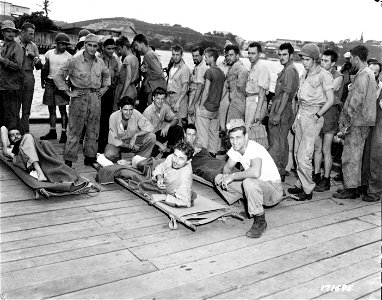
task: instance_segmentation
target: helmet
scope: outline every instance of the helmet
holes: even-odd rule
[[[58,33],[55,38],[55,43],[58,44],[56,43],[61,43],[69,45],[70,44],[70,40],[68,35],[64,33]]]
[[[78,34],[78,39],[79,39],[84,36],[88,36],[86,35],[90,34],[90,31],[86,29],[82,29]]]
[[[317,45],[313,43],[308,43],[302,47],[301,51],[299,54],[299,56],[307,56],[312,58],[317,61],[319,60],[320,56],[320,51]]]

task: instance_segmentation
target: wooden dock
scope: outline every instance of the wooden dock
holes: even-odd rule
[[[1,299],[23,299],[49,298],[86,299],[90,298],[125,299],[141,298],[148,299],[181,299],[208,298],[231,299],[310,299],[314,298],[347,299],[381,299],[380,257],[381,221],[381,203],[366,203],[359,198],[354,200],[339,200],[330,197],[340,185],[333,186],[331,191],[314,194],[313,200],[304,202],[286,200],[274,207],[266,209],[268,229],[260,239],[248,239],[245,234],[252,224],[252,220],[239,221],[235,219],[219,220],[200,227],[194,232],[180,225],[176,231],[168,228],[168,217],[152,206],[115,184],[103,186],[103,191],[95,196],[85,195],[34,200],[34,194],[0,161],[1,221]],[[194,190],[213,199],[221,199],[212,189],[199,183],[194,183]],[[95,170],[83,166],[83,155],[74,166],[85,177],[94,180]],[[31,125],[32,134],[39,136],[47,132],[49,125]],[[286,181],[285,188],[292,186],[296,176],[292,172]],[[58,152],[63,153],[63,145],[55,142]]]

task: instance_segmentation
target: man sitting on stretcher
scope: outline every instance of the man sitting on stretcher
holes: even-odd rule
[[[191,159],[194,153],[194,149],[191,144],[185,141],[179,141],[174,148],[174,153],[168,156],[165,161],[156,166],[152,174],[153,176],[153,180],[156,180],[156,185],[160,192],[160,194],[156,193],[152,194],[152,199],[154,203],[160,201],[171,206],[180,207],[191,207],[192,183],[193,178],[192,175]]]
[[[5,126],[1,126],[1,136],[2,148],[3,154],[7,157],[12,158],[13,164],[19,167],[28,171],[35,170],[39,181],[48,181],[40,165],[39,158],[36,150],[35,145],[34,139],[32,135],[28,133],[21,135],[20,131],[16,128],[12,128],[11,127],[9,131]]]

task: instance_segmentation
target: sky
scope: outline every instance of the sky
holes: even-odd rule
[[[73,22],[98,18],[117,17],[133,18],[152,23],[160,23],[179,24],[203,33],[216,30],[230,32],[247,40],[256,41],[274,40],[278,38],[320,42],[325,40],[337,42],[346,38],[359,39],[363,33],[364,40],[382,40],[381,20],[382,14],[382,0],[249,0],[192,0],[188,1],[180,0],[140,0],[136,1],[126,0],[51,0],[49,17],[54,20]],[[43,4],[43,0],[5,0],[18,5],[30,7],[31,12],[42,10],[37,4]]]

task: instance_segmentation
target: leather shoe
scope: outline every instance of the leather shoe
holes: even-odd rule
[[[295,201],[302,201],[311,200],[312,198],[313,192],[309,193],[311,194],[306,194],[303,190],[303,192],[296,195],[298,199],[295,199]]]
[[[351,188],[349,189],[343,189],[339,192],[333,194],[333,198],[342,199],[355,199],[359,197],[360,196],[357,190],[357,188]]]
[[[370,193],[368,194],[364,196],[363,196],[362,200],[366,202],[376,202],[380,201],[380,197],[379,196],[375,194],[370,194]]]
[[[296,187],[291,187],[293,188],[288,188],[288,193],[293,194],[299,194],[303,192],[303,189]]]

